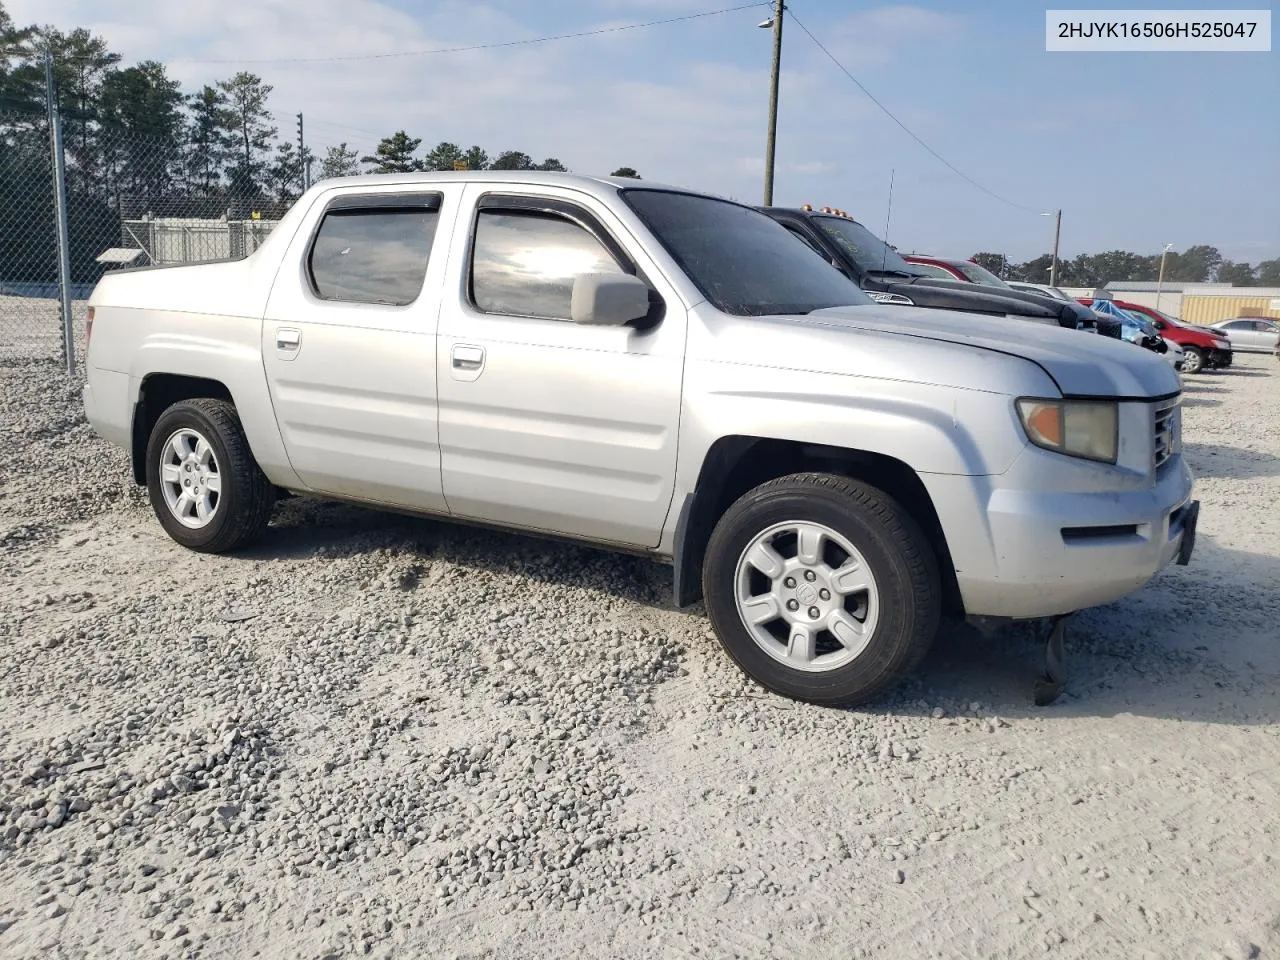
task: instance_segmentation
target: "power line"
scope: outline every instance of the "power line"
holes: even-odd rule
[[[315,126],[328,127],[360,134],[371,137],[380,138],[384,135],[370,130],[323,119],[309,118],[307,122],[311,125]],[[272,117],[278,119],[288,119],[291,115],[281,111],[271,111]]]
[[[452,47],[370,54],[361,54],[315,57],[298,57],[251,59],[200,59],[178,58],[169,62],[195,64],[273,64],[308,63],[371,60],[456,53],[539,44],[555,41],[590,37],[690,21],[759,7],[767,4],[756,2],[696,13],[648,21],[520,40],[484,43]]]
[[[791,11],[791,18],[830,60],[843,73],[878,107],[904,131],[928,152],[953,172],[978,189],[997,200],[1010,206],[1037,215],[1041,212],[1011,200],[992,191],[957,168],[916,134],[868,90]]]

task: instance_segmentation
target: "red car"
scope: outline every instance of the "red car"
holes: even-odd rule
[[[1183,373],[1192,374],[1201,372],[1205,369],[1225,368],[1231,365],[1233,354],[1230,340],[1212,330],[1183,323],[1153,308],[1113,298],[1110,302],[1120,308],[1140,315],[1150,320],[1159,331],[1162,337],[1179,345],[1185,352]],[[1079,298],[1079,302],[1086,306],[1092,306],[1093,300],[1089,298]]]
[[[971,260],[943,258],[914,254],[902,255],[907,262],[917,265],[927,274],[941,279],[956,280],[987,286],[1008,288],[1006,284],[997,276]]]

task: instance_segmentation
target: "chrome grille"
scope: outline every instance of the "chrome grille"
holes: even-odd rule
[[[1180,450],[1180,397],[1153,405],[1153,435],[1154,467],[1158,469]]]

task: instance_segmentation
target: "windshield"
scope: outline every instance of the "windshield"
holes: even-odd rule
[[[860,288],[779,223],[759,211],[734,203],[704,196],[641,188],[626,188],[621,195],[710,302],[723,312],[745,317],[775,314],[803,314],[834,306],[863,305],[874,302]]]
[[[977,284],[1009,289],[1008,285],[998,277],[979,265],[970,261],[954,261],[952,266],[966,276],[969,281]]]
[[[813,216],[812,221],[850,258],[864,271],[891,271],[914,276],[922,274],[917,268],[906,261],[886,243],[875,236],[861,224],[851,220],[827,216]]]

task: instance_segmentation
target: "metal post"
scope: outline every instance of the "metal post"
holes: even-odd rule
[[[1056,211],[1055,236],[1050,273],[1050,286],[1056,286],[1060,234],[1061,218],[1062,211],[1060,209]]]
[[[52,54],[46,58],[46,90],[49,115],[54,183],[54,202],[56,219],[59,283],[63,333],[64,354],[68,376],[74,375],[75,366],[73,326],[71,300],[71,273],[65,162],[60,113],[58,108]]]
[[[306,159],[304,135],[303,112],[297,113],[297,122],[299,155],[300,177],[304,193],[309,188],[310,184],[310,166]]]
[[[764,206],[771,206],[773,201],[774,171],[780,68],[782,45],[783,13],[785,8],[784,0],[775,0],[775,9],[772,23],[773,31],[773,48],[769,108],[767,144],[765,163]]]

